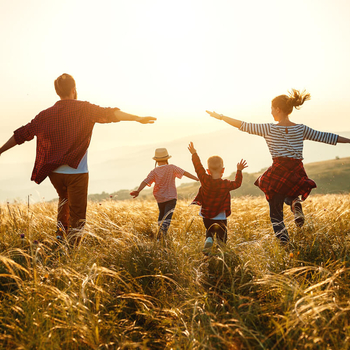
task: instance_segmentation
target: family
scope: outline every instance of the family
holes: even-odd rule
[[[53,83],[60,100],[51,107],[41,112],[27,124],[17,129],[7,142],[0,149],[0,155],[15,146],[37,137],[36,159],[31,179],[39,184],[48,176],[59,197],[57,220],[57,239],[66,238],[73,247],[79,244],[86,217],[88,186],[88,176],[87,153],[95,123],[108,123],[126,121],[134,121],[144,124],[152,124],[157,119],[153,117],[141,117],[123,112],[118,108],[105,108],[83,101],[77,100],[77,92],[74,78],[68,74],[62,74]],[[310,98],[310,94],[293,89],[288,95],[281,95],[274,98],[271,104],[271,113],[276,123],[247,123],[215,112],[205,111],[212,117],[225,122],[244,132],[264,137],[273,160],[272,165],[254,182],[264,193],[269,205],[271,222],[276,236],[282,244],[288,244],[289,236],[284,223],[283,212],[284,203],[289,205],[294,215],[295,223],[300,228],[304,223],[305,219],[302,208],[302,203],[316,186],[315,182],[308,178],[303,166],[303,140],[311,140],[335,145],[339,143],[350,143],[350,139],[332,133],[316,131],[302,124],[293,123],[290,118],[293,108],[298,109]],[[176,204],[177,198],[175,179],[184,176],[200,182],[201,187],[196,197],[192,203],[200,205],[200,212],[206,231],[206,238],[203,251],[206,255],[210,251],[215,235],[219,244],[227,242],[227,219],[231,212],[231,204],[230,191],[239,188],[242,182],[242,170],[248,166],[246,161],[242,159],[237,165],[237,173],[234,181],[223,179],[224,167],[223,159],[218,156],[212,156],[207,160],[208,170],[204,168],[192,142],[188,147],[197,176],[192,175],[179,167],[168,163],[170,156],[165,148],[156,149],[154,158],[156,166],[141,183],[137,190],[130,192],[131,196],[137,197],[142,189],[155,183],[153,192],[159,208],[159,237],[164,237],[168,230]]]

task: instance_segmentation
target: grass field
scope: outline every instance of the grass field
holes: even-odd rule
[[[169,235],[164,244],[157,242],[154,238],[157,228],[157,207],[155,201],[119,201],[89,202],[87,223],[82,244],[78,249],[68,250],[63,245],[57,246],[54,238],[56,203],[23,204],[19,203],[0,206],[0,349],[291,349],[325,349],[340,350],[349,349],[350,325],[350,239],[350,195],[317,195],[309,197],[305,204],[306,223],[303,229],[296,230],[290,211],[286,209],[286,221],[291,238],[291,245],[283,249],[274,238],[269,220],[267,203],[263,197],[243,197],[232,200],[232,214],[229,220],[228,243],[225,248],[216,247],[211,257],[203,256],[204,226],[197,214],[198,207],[188,206],[189,201],[178,201]]]

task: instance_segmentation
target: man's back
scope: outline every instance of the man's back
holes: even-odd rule
[[[36,159],[32,176],[32,180],[38,183],[42,182],[46,177],[51,172],[61,165],[66,164],[75,169],[86,152],[90,142],[93,129],[95,122],[104,123],[116,121],[113,108],[104,108],[82,101],[71,99],[65,99],[57,102],[51,107],[39,113],[31,122],[15,131],[14,136],[18,145],[37,136],[37,150]]]

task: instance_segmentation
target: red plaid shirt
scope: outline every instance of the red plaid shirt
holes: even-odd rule
[[[17,144],[21,144],[26,141],[32,140],[36,135],[37,141],[36,159],[31,179],[39,184],[54,170],[61,165],[67,164],[73,168],[77,168],[81,160],[88,148],[91,138],[93,127],[96,122],[101,123],[119,122],[113,112],[119,108],[104,108],[82,101],[70,99],[59,101],[53,106],[41,112],[29,123],[14,131],[14,136]]]
[[[192,161],[201,184],[201,186],[197,195],[192,204],[201,205],[201,213],[204,218],[210,219],[216,217],[221,212],[225,211],[226,217],[228,217],[231,213],[231,200],[230,191],[239,188],[242,182],[242,173],[239,169],[236,174],[235,181],[233,181],[226,179],[213,179],[212,176],[207,174],[201,163],[199,156],[196,153],[192,155]]]
[[[307,177],[302,161],[300,159],[296,159],[283,157],[274,157],[272,166],[268,168],[264,174],[263,174],[256,180],[255,185],[259,187],[265,194],[268,201],[277,193],[290,197],[296,197],[300,195],[302,196],[302,200],[305,200],[310,193],[312,189],[317,187],[315,182]]]

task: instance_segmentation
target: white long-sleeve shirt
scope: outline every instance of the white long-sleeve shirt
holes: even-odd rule
[[[303,159],[303,140],[309,140],[321,142],[333,145],[337,145],[338,135],[332,133],[322,132],[312,129],[307,126],[302,124],[298,124],[291,126],[282,126],[271,123],[259,124],[242,122],[240,130],[246,132],[264,137],[268,146],[272,158],[279,157],[285,157],[297,159]]]

